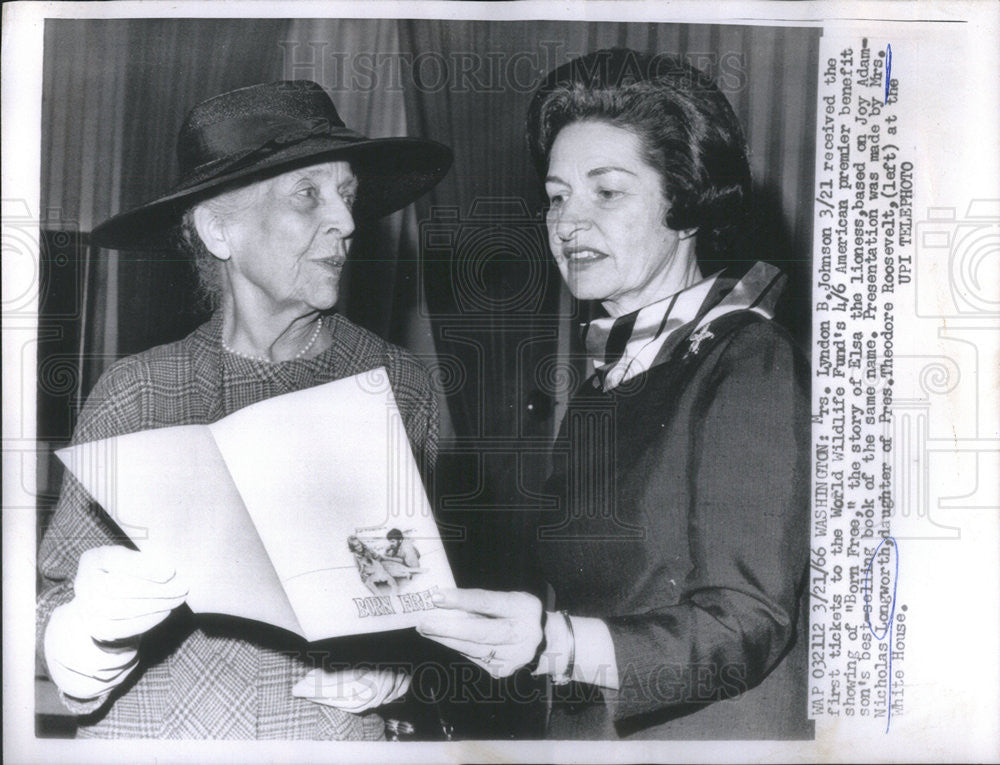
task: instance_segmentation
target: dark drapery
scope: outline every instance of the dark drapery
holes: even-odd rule
[[[756,255],[782,266],[792,277],[784,318],[803,345],[808,337],[816,60],[820,30],[802,28],[631,23],[443,21],[439,20],[124,19],[83,21],[48,20],[45,29],[42,198],[52,248],[44,254],[43,273],[52,288],[43,309],[39,350],[40,422],[53,423],[41,436],[55,444],[69,438],[77,405],[109,363],[117,357],[181,337],[203,319],[205,311],[195,303],[190,265],[176,258],[77,248],[75,236],[115,212],[152,198],[173,183],[174,141],[183,115],[196,101],[233,88],[283,77],[316,79],[329,91],[348,125],[374,136],[417,134],[452,145],[455,164],[445,181],[417,204],[355,238],[338,308],[348,317],[417,353],[431,369],[442,400],[446,434],[437,489],[441,518],[464,539],[454,546],[456,575],[463,584],[512,588],[527,569],[523,551],[508,541],[521,532],[525,510],[553,502],[540,493],[549,439],[583,365],[574,324],[588,310],[569,299],[549,258],[540,217],[541,191],[526,154],[523,119],[530,94],[548,70],[580,54],[611,45],[679,55],[716,77],[746,128],[755,187]],[[44,458],[39,469],[43,512],[58,483]]]
[[[123,19],[119,20],[50,20],[46,22],[43,121],[42,210],[50,211],[45,224],[49,229],[86,232],[111,214],[145,202],[169,188],[176,176],[175,140],[184,115],[198,101],[227,90],[284,77],[312,78],[322,82],[336,75],[333,68],[303,63],[303,50],[355,55],[375,44],[392,47],[396,29],[395,20],[340,22],[321,20]],[[75,405],[115,358],[181,337],[205,318],[206,308],[195,301],[193,272],[186,261],[158,253],[127,253],[83,249],[74,255],[80,261],[75,278],[91,302],[91,309],[78,317],[78,372]],[[399,213],[371,232],[358,232],[351,257],[364,265],[347,269],[339,309],[360,323],[392,339],[421,349],[421,337],[406,316],[414,312],[416,260],[411,238],[402,234],[406,213]],[[375,136],[404,135],[406,124],[401,93],[329,87],[342,116],[355,129]],[[430,353],[425,339],[422,355]]]
[[[793,28],[629,23],[508,22],[375,20],[144,19],[46,22],[42,206],[50,228],[86,230],[115,211],[145,201],[163,190],[174,178],[174,139],[183,114],[196,101],[224,90],[279,77],[310,77],[331,91],[349,124],[375,135],[422,134],[453,145],[457,160],[450,176],[414,209],[398,215],[357,241],[340,309],[380,333],[413,347],[430,362],[435,351],[459,437],[550,435],[553,423],[544,424],[545,400],[523,412],[523,386],[509,370],[527,374],[547,352],[510,346],[520,334],[558,330],[567,349],[570,305],[559,293],[537,218],[541,201],[523,143],[523,113],[531,91],[547,70],[582,52],[615,45],[679,55],[716,76],[745,125],[756,184],[761,254],[786,267],[801,288],[810,245],[811,199],[815,56],[819,31]],[[81,318],[82,392],[113,358],[180,336],[203,316],[192,300],[192,279],[185,264],[162,257],[127,256],[93,251],[76,270],[92,309]],[[457,336],[446,325],[458,312],[470,319]],[[808,304],[807,289],[791,290],[798,309]],[[464,234],[451,248],[439,246],[451,230]],[[421,297],[435,318],[435,346]],[[423,273],[417,268],[416,251],[423,249]],[[507,423],[497,424],[497,414],[507,411]]]
[[[456,559],[468,584],[509,590],[533,585],[527,551],[513,541],[532,533],[530,508],[550,507],[558,500],[543,493],[542,484],[548,469],[547,442],[555,430],[566,398],[582,379],[583,355],[576,328],[592,307],[576,305],[566,293],[549,256],[541,218],[541,188],[529,163],[524,137],[524,114],[535,85],[554,67],[587,51],[616,46],[679,56],[716,78],[745,126],[755,187],[753,250],[746,257],[773,261],[791,276],[783,317],[802,345],[808,343],[810,251],[812,198],[815,83],[819,31],[787,28],[548,22],[457,22],[416,20],[400,22],[401,47],[413,57],[399,64],[406,99],[410,133],[434,137],[454,147],[456,167],[446,180],[417,203],[426,305],[431,315],[437,354],[463,372],[453,380],[449,398],[456,438],[440,457],[439,516],[463,530],[468,544],[457,547]],[[505,709],[504,723],[517,731],[530,725],[530,707]]]
[[[400,64],[411,133],[436,137],[455,148],[455,170],[417,205],[426,299],[438,354],[455,361],[465,374],[448,399],[458,438],[444,461],[449,473],[439,502],[447,518],[451,510],[473,540],[468,569],[483,586],[512,587],[526,568],[523,550],[507,542],[527,520],[522,510],[554,502],[538,492],[547,467],[543,446],[554,431],[564,399],[580,380],[583,364],[576,328],[582,310],[566,297],[548,253],[540,219],[541,189],[527,158],[523,120],[533,88],[550,69],[584,52],[616,46],[681,57],[715,77],[745,126],[755,184],[753,258],[771,260],[792,276],[784,317],[803,346],[808,340],[810,250],[812,209],[811,201],[817,30],[669,24],[410,20],[401,22],[401,42],[414,58]]]
[[[194,273],[186,260],[161,253],[123,253],[86,247],[87,231],[116,212],[150,200],[170,187],[176,175],[175,140],[183,117],[192,104],[218,93],[258,82],[295,77],[329,81],[335,101],[348,125],[374,136],[403,135],[407,128],[401,91],[336,87],[335,72],[318,59],[312,68],[302,57],[314,49],[354,56],[373,43],[391,51],[396,36],[396,20],[345,22],[309,20],[116,19],[112,20],[47,20],[45,29],[41,191],[43,220],[39,353],[39,437],[55,445],[70,438],[77,411],[98,377],[114,359],[184,336],[207,317],[207,307],[196,302]],[[343,279],[339,309],[361,324],[434,360],[429,332],[415,305],[418,293],[413,210],[394,214],[372,231],[359,232]],[[55,460],[41,459],[39,470],[43,514],[58,489],[59,467]]]

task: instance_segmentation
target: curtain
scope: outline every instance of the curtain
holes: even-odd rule
[[[387,65],[402,58],[397,21],[382,19],[304,19],[291,22],[285,37],[278,42],[283,61],[282,76],[289,79],[311,79],[324,87],[333,99],[340,116],[347,126],[373,138],[407,136],[406,102],[399,81],[385,74]],[[338,310],[356,322],[417,355],[438,382],[441,374],[421,293],[417,240],[417,220],[412,206],[383,219],[373,229],[356,231],[342,279]],[[442,396],[443,434],[451,433],[448,411]]]
[[[405,135],[407,123],[401,88],[381,78],[365,77],[357,62],[371,51],[390,57],[399,53],[396,20],[244,20],[146,19],[95,21],[48,21],[46,31],[41,210],[53,210],[47,225],[55,230],[72,229],[86,232],[113,213],[145,202],[169,188],[176,176],[175,141],[182,119],[192,105],[215,94],[256,83],[283,78],[312,78],[327,88],[347,125],[374,137]],[[159,253],[120,253],[104,250],[80,251],[78,275],[89,307],[76,315],[75,407],[112,360],[185,335],[206,317],[206,307],[195,303],[195,277],[186,263]],[[434,350],[425,311],[421,310],[414,213],[412,209],[392,215],[373,230],[357,232],[343,280],[338,309],[365,327],[416,352],[434,372]]]
[[[194,299],[194,278],[188,263],[158,254],[123,254],[87,248],[58,233],[87,231],[104,218],[161,194],[175,179],[174,142],[184,114],[194,103],[229,89],[280,78],[311,78],[327,88],[347,125],[371,136],[418,135],[453,146],[454,168],[438,187],[412,207],[355,236],[337,307],[351,319],[416,353],[430,369],[445,421],[436,495],[442,521],[465,542],[449,550],[459,583],[510,589],[525,584],[526,551],[509,542],[529,530],[531,509],[553,505],[541,488],[548,469],[547,450],[567,396],[580,380],[582,351],[575,327],[590,309],[570,299],[549,256],[541,211],[542,195],[524,144],[524,115],[532,92],[548,71],[571,58],[603,47],[621,46],[682,56],[717,79],[746,128],[754,180],[758,255],[783,266],[793,279],[785,319],[802,343],[807,342],[812,211],[812,200],[815,99],[819,29],[634,23],[496,22],[424,20],[121,19],[84,21],[48,20],[45,29],[42,198],[52,248],[43,267],[52,288],[43,301],[39,344],[40,419],[55,422],[47,439],[68,439],[79,402],[112,359],[184,336],[206,316]],[[527,731],[534,709],[509,710],[501,727]],[[52,265],[76,249],[65,274]],[[55,478],[38,486],[54,497]]]
[[[799,28],[631,23],[499,22],[417,20],[400,22],[402,45],[411,58],[401,66],[410,132],[450,143],[456,156],[453,173],[416,206],[423,232],[424,277],[438,351],[460,358],[468,383],[449,400],[457,434],[469,437],[529,437],[546,431],[527,410],[539,411],[524,399],[533,374],[554,378],[560,385],[535,387],[554,396],[554,412],[581,370],[547,364],[546,350],[514,358],[520,340],[556,331],[564,349],[580,352],[573,331],[574,319],[585,318],[586,311],[558,294],[560,283],[550,263],[543,236],[529,236],[531,226],[539,227],[540,189],[529,166],[524,139],[524,116],[532,90],[548,71],[575,56],[605,47],[624,46],[647,52],[677,55],[716,78],[745,127],[752,173],[755,180],[753,256],[781,265],[791,278],[783,317],[804,348],[808,342],[809,290],[812,202],[813,163],[815,80],[819,30]],[[450,247],[438,249],[428,240],[442,228],[457,231]],[[538,302],[517,301],[525,292],[538,295]],[[557,417],[547,419],[550,436]]]
[[[417,203],[425,294],[438,354],[455,367],[448,399],[456,436],[439,457],[439,517],[462,529],[468,543],[458,550],[458,563],[469,585],[507,589],[530,586],[524,548],[510,541],[521,538],[530,523],[530,510],[555,501],[541,493],[548,467],[548,445],[553,429],[549,384],[566,376],[567,367],[556,355],[560,327],[571,320],[561,312],[561,279],[549,255],[544,224],[539,216],[541,192],[525,151],[523,119],[531,93],[546,65],[543,41],[563,38],[556,26],[520,23],[401,21],[401,38],[409,57],[400,63],[410,133],[432,138],[452,146],[455,156],[454,169],[444,181]]]
[[[42,131],[41,206],[44,216],[43,229],[73,236],[77,246],[61,253],[62,258],[48,257],[48,279],[40,307],[41,321],[47,321],[45,300],[60,279],[76,286],[71,304],[54,306],[52,312],[69,319],[55,328],[54,345],[40,344],[39,355],[51,360],[39,378],[44,384],[57,369],[73,380],[69,392],[62,386],[49,386],[49,392],[56,390],[71,394],[73,406],[78,409],[84,379],[91,381],[116,357],[118,329],[117,292],[117,253],[109,253],[102,263],[88,258],[84,239],[77,238],[120,207],[125,116],[128,37],[128,29],[122,21],[98,21],[86,24],[63,20],[48,20],[45,27]],[[71,267],[68,276],[52,266],[56,263]]]
[[[681,57],[716,78],[745,127],[755,185],[753,257],[771,260],[791,275],[785,320],[804,346],[808,341],[811,227],[812,199],[815,85],[819,30],[793,28],[631,23],[506,22],[411,20],[400,22],[400,37],[407,59],[399,63],[410,133],[434,138],[454,147],[453,173],[417,204],[426,298],[438,354],[455,362],[459,370],[449,400],[457,440],[444,462],[450,471],[440,506],[480,539],[467,565],[485,586],[512,587],[511,576],[526,569],[523,551],[505,541],[530,529],[530,515],[521,511],[554,502],[541,491],[547,465],[543,443],[554,434],[565,399],[582,379],[583,355],[576,327],[591,309],[568,298],[548,253],[540,212],[542,191],[529,163],[524,137],[524,116],[533,90],[549,70],[579,55],[602,48],[620,46]]]
[[[616,45],[683,56],[717,78],[745,125],[756,186],[760,252],[792,273],[793,316],[806,314],[811,205],[812,157],[817,31],[791,28],[625,23],[397,21],[393,20],[145,20],[47,21],[42,206],[56,226],[76,224],[84,232],[115,211],[146,201],[171,184],[175,172],[174,141],[183,115],[193,103],[225,90],[280,77],[310,77],[328,88],[348,125],[375,136],[410,134],[435,138],[454,147],[456,159],[451,175],[419,205],[357,235],[339,309],[363,325],[416,351],[431,367],[460,437],[551,436],[560,402],[575,378],[573,370],[552,360],[545,338],[554,331],[563,350],[579,351],[571,329],[581,310],[565,297],[549,258],[537,214],[542,202],[523,144],[523,115],[533,87],[552,67],[586,51]],[[205,316],[193,300],[193,277],[188,269],[164,257],[94,252],[80,265],[87,309],[81,317],[80,388],[84,393],[111,359],[184,335]],[[462,252],[434,246],[455,233]],[[517,487],[519,466],[513,465],[511,487]],[[790,321],[801,339],[808,328]]]
[[[87,232],[114,213],[144,203],[170,188],[176,177],[175,141],[184,116],[196,102],[231,89],[283,78],[312,78],[328,89],[343,119],[352,128],[374,137],[406,134],[405,103],[399,86],[357,71],[358,60],[372,50],[391,56],[399,50],[396,20],[119,19],[115,20],[47,20],[45,32],[40,210],[44,211],[39,344],[39,436],[55,446],[70,439],[79,408],[101,373],[117,358],[184,337],[207,317],[207,307],[196,302],[196,279],[188,261],[161,253],[121,253],[86,246]],[[415,216],[412,208],[383,220],[375,230],[357,232],[342,283],[338,310],[369,329],[415,352],[440,380],[426,312],[421,309]],[[57,497],[61,468],[52,456],[39,460],[40,523]],[[442,398],[442,433],[450,432],[447,406]]]
[[[149,200],[170,187],[175,177],[175,140],[184,113],[196,102],[221,91],[281,76],[280,50],[273,42],[284,37],[288,21],[121,19],[113,20],[47,20],[45,34],[42,141],[41,209],[49,212],[44,226],[52,231],[81,232],[82,240],[71,257],[77,266],[69,276],[49,267],[54,277],[78,281],[80,308],[61,331],[63,345],[72,336],[74,388],[62,398],[74,412],[103,370],[116,358],[183,336],[204,318],[204,309],[193,302],[194,276],[186,264],[160,254],[120,253],[86,247],[86,235],[94,225],[117,212]],[[54,359],[65,348],[41,347],[39,356]],[[52,306],[52,311],[66,315],[65,306]],[[68,431],[52,438],[68,438]]]
[[[544,455],[566,397],[579,380],[581,351],[574,326],[588,311],[568,298],[547,252],[540,193],[523,144],[523,116],[534,87],[551,68],[587,51],[615,45],[682,56],[718,79],[745,126],[756,188],[757,253],[785,267],[793,278],[787,321],[800,339],[808,337],[808,281],[812,211],[811,200],[817,29],[633,23],[494,22],[423,20],[343,20],[151,19],[46,22],[42,210],[50,210],[49,226],[88,229],[115,211],[145,202],[169,186],[175,174],[174,143],[179,124],[192,104],[225,90],[282,77],[315,79],[328,89],[348,125],[374,136],[422,135],[453,146],[456,161],[448,177],[418,204],[383,221],[376,230],[356,233],[339,309],[364,326],[415,351],[432,370],[446,422],[445,434],[455,433],[456,484],[445,506],[529,508],[547,500],[537,494],[547,468]],[[186,264],[162,255],[89,251],[77,269],[82,295],[75,327],[60,329],[63,339],[76,336],[76,405],[112,359],[182,336],[204,319],[205,308],[194,303],[194,277]],[[499,446],[488,454],[479,446],[493,440]]]
[[[176,136],[189,107],[218,93],[281,77],[281,55],[275,41],[284,38],[289,23],[284,20],[243,20],[148,19],[127,21],[129,44],[127,69],[124,156],[122,167],[122,209],[128,209],[158,196],[172,185],[176,177]],[[185,336],[206,318],[206,308],[195,300],[196,278],[186,262],[161,253],[121,253],[118,265],[118,304],[120,316],[117,355],[127,355]]]

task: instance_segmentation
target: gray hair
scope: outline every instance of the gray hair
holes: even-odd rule
[[[195,209],[205,207],[216,216],[228,219],[246,211],[254,204],[269,182],[265,180],[219,193],[215,196],[200,201],[185,211],[182,217],[177,236],[179,248],[192,259],[198,281],[198,298],[213,310],[218,307],[222,299],[228,282],[223,277],[224,262],[210,252],[198,233],[194,218]]]

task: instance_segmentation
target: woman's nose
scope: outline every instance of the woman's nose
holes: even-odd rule
[[[572,240],[580,230],[584,230],[589,227],[589,222],[586,217],[580,214],[580,211],[571,208],[567,205],[557,215],[554,222],[553,231],[556,237],[563,242],[568,242]]]
[[[351,206],[345,199],[338,194],[333,196],[324,207],[324,222],[329,232],[335,233],[341,238],[347,238],[352,235],[355,227]]]

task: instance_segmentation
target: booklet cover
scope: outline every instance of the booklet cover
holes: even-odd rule
[[[415,626],[437,588],[454,586],[454,580],[385,370],[380,369],[256,403],[212,424],[168,427],[72,446],[56,454],[136,545],[170,560],[190,585],[189,606],[195,613],[220,613],[267,622],[299,634],[310,641]]]

